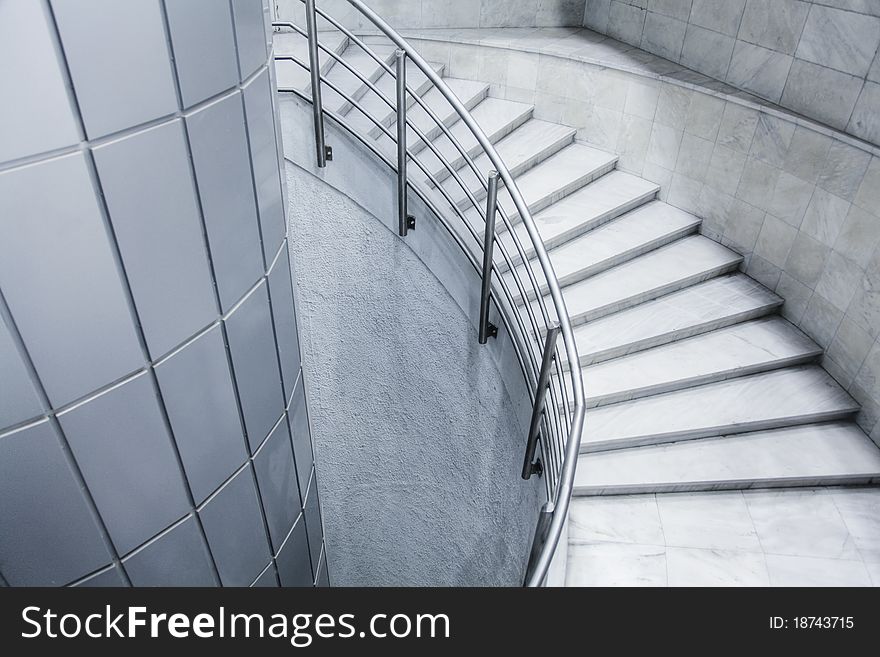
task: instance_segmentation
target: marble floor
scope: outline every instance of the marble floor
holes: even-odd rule
[[[573,499],[571,507],[569,530],[569,551],[566,586],[880,586],[880,488],[828,488],[656,494]]]

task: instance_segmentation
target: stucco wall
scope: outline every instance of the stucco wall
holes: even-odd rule
[[[544,484],[536,477],[525,483],[520,475],[530,404],[505,330],[483,347],[478,344],[475,322],[480,280],[452,240],[414,199],[410,208],[420,223],[404,240],[396,236],[392,171],[328,124],[328,142],[334,146],[334,161],[320,172],[314,167],[310,107],[288,96],[281,98],[282,122],[288,166],[291,241],[297,269],[305,379],[311,414],[328,551],[336,585],[520,585]],[[351,196],[374,208],[368,211]]]
[[[584,9],[584,0],[367,0],[366,4],[396,29],[413,28],[535,27],[580,25]],[[341,21],[350,29],[374,29],[373,24],[368,21],[345,0],[317,0],[317,6]],[[299,0],[274,0],[277,15],[282,20],[291,20],[303,26],[303,3]],[[320,20],[319,27],[324,30],[332,27]]]
[[[566,33],[531,48],[528,37],[492,35],[493,46],[469,44],[467,34],[411,40],[428,60],[445,63],[450,76],[492,81],[491,94],[535,105],[534,117],[576,126],[578,139],[619,156],[618,167],[661,184],[660,198],[703,218],[703,233],[746,255],[745,271],[787,300],[782,313],[826,349],[823,365],[862,405],[858,423],[880,444],[880,189],[880,160],[874,147],[814,122],[692,82],[693,74],[676,77],[663,74],[662,60],[610,39],[598,42],[588,31],[582,35]]]
[[[880,2],[869,0],[586,0],[584,26],[679,63],[875,144],[880,142]]]

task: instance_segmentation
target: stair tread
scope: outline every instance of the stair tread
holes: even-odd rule
[[[589,382],[587,400],[589,406],[613,403],[651,394],[656,394],[697,384],[722,380],[802,362],[821,354],[821,348],[787,321],[778,316],[746,322],[594,365],[583,368],[583,379]]]
[[[742,256],[707,238],[698,235],[684,238],[675,242],[564,288],[563,293],[572,323],[583,323],[701,281],[734,268],[742,260]]]
[[[778,307],[782,302],[780,298],[755,281],[741,273],[716,278],[602,318],[575,328],[574,332],[581,364],[589,364],[667,342],[676,338],[685,337],[763,315]]]
[[[660,201],[651,201],[568,242],[548,252],[559,283],[564,286],[578,281],[682,237],[696,229],[700,222],[699,218]],[[520,276],[526,276],[524,264],[516,268]],[[532,269],[539,270],[536,259],[532,259]],[[618,172],[612,172],[607,176],[615,176]]]
[[[580,456],[576,474],[575,495],[732,488],[744,488],[772,485],[816,485],[870,479],[876,483],[880,475],[880,451],[853,422],[830,422],[731,435],[720,435],[705,439]]]
[[[586,424],[589,428],[582,438],[582,451],[600,451],[743,431],[760,430],[788,424],[799,424],[839,418],[857,410],[857,406],[850,396],[820,367],[807,365],[736,378],[588,410]]]
[[[273,47],[275,56],[292,56],[308,66],[309,62],[308,43],[306,37],[296,32],[280,32],[273,35]],[[309,91],[310,76],[308,71],[292,61],[283,60],[276,63],[277,85],[279,89],[294,89],[304,91]],[[341,31],[327,31],[320,34],[320,43],[337,54],[341,54],[346,48],[349,40]],[[323,73],[328,74],[335,64],[335,60],[323,50],[319,50],[319,59]]]
[[[573,128],[532,118],[495,144],[496,150],[511,174],[515,176],[524,171],[530,161],[550,148],[549,155],[555,154],[561,146],[570,144],[573,140],[576,132]],[[478,181],[470,168],[462,163],[459,174],[472,190],[482,189],[482,181]],[[473,159],[475,165],[485,179],[494,167],[484,152]],[[435,171],[437,179],[443,181],[448,175],[445,169]]]
[[[528,120],[533,110],[532,105],[495,98],[487,97],[471,111],[472,116],[489,139],[493,143],[504,137]],[[433,145],[454,170],[464,164],[464,158],[447,135],[443,134],[433,141]],[[467,153],[472,154],[480,147],[476,137],[464,121],[458,121],[449,128],[451,133]],[[424,148],[419,152],[418,157],[430,172],[446,171],[445,165],[441,161],[430,149]],[[461,198],[465,194],[458,188]]]
[[[563,199],[534,216],[536,225],[546,248],[554,248],[573,238],[578,236],[605,222],[617,217],[655,196],[659,188],[656,184],[625,172],[613,171]],[[525,226],[520,225],[514,228],[521,239],[526,239]]]
[[[349,45],[342,54],[344,61],[368,79],[375,82],[384,71],[379,63],[357,45]],[[356,97],[358,91],[362,89],[368,89],[365,83],[344,66],[337,62],[326,76],[327,81],[331,82],[343,91],[350,97]],[[350,102],[325,83],[322,89],[322,100],[325,108],[331,111],[342,114]],[[372,46],[373,53],[381,60],[387,64],[393,57],[395,49],[389,46]]]
[[[529,210],[534,214],[561,198],[613,169],[618,157],[580,143],[576,143],[564,148],[525,173],[517,177],[515,181]],[[512,222],[519,222],[519,217],[511,197],[505,188],[499,187],[498,198],[499,210],[505,212]],[[467,215],[473,226],[481,233],[484,227],[484,207],[478,211],[472,207],[468,210]],[[499,218],[497,231],[503,231],[504,227]],[[523,242],[524,248],[529,242],[527,236]]]

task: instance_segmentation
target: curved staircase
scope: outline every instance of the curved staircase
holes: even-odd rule
[[[580,362],[586,386],[588,406],[570,521],[569,584],[796,584],[796,572],[829,572],[821,558],[862,564],[828,583],[870,582],[868,570],[880,585],[880,527],[865,520],[875,534],[867,557],[854,527],[838,546],[816,552],[814,538],[833,509],[849,508],[854,519],[867,508],[878,518],[880,493],[872,489],[824,488],[880,483],[880,451],[852,421],[859,406],[817,363],[823,350],[778,314],[784,300],[739,271],[743,256],[699,234],[701,219],[657,199],[659,186],[616,168],[617,157],[575,141],[575,128],[532,118],[532,106],[488,96],[489,82],[446,78],[508,164],[535,218],[561,284],[576,333]],[[389,126],[395,113],[353,75],[329,60],[324,73]],[[413,70],[408,79],[474,156],[478,145],[437,91]],[[392,156],[397,146],[347,101],[328,93],[326,106]],[[478,199],[486,194],[447,138],[415,107],[411,116],[450,161]],[[344,58],[390,95],[395,81],[345,39],[329,37]],[[436,157],[411,133],[409,147],[440,180],[445,177]],[[306,43],[282,34],[275,54]],[[467,214],[482,232],[483,217],[472,208]],[[678,539],[674,528],[690,526],[690,539]],[[514,207],[502,189],[498,200],[507,211]],[[302,76],[286,83],[305,88],[309,80]],[[485,175],[490,167],[485,157],[475,161]],[[286,87],[284,69],[279,65],[279,87]],[[743,493],[758,488],[776,490]]]

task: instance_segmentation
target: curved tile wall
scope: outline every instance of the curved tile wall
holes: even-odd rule
[[[0,107],[0,469],[0,583],[11,585],[307,585],[328,583],[320,510],[300,364],[274,109],[271,45],[267,43],[268,5],[258,0],[132,0],[123,4],[112,0],[9,0],[0,4],[0,69],[17,99]]]

